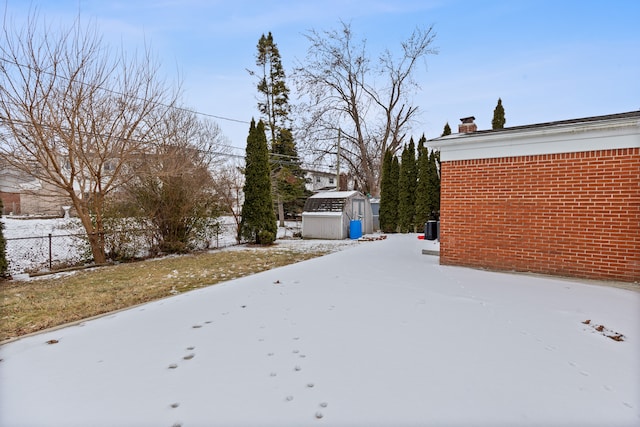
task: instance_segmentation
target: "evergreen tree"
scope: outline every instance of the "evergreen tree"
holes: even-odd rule
[[[405,233],[414,231],[415,221],[415,196],[417,179],[416,170],[415,147],[413,138],[411,138],[409,144],[404,147],[401,158],[400,173],[398,184],[398,221],[400,232]]]
[[[285,212],[298,213],[302,208],[301,200],[306,194],[304,172],[301,167],[296,145],[292,134],[288,127],[290,107],[288,102],[289,90],[286,84],[286,76],[282,65],[280,53],[270,31],[266,37],[263,33],[258,42],[257,49],[256,63],[261,69],[257,72],[249,72],[253,75],[258,75],[259,79],[257,89],[260,95],[258,103],[258,107],[261,113],[270,136],[271,152],[271,172],[273,196],[277,204],[280,225],[284,226]]]
[[[431,178],[430,180],[429,153],[428,147],[425,148],[426,138],[423,134],[418,143],[418,156],[417,165],[418,175],[415,200],[415,224],[420,231],[429,218],[430,214],[429,197]]]
[[[505,116],[505,112],[502,103],[501,98],[499,98],[496,107],[494,111],[492,122],[492,129],[503,129],[506,122]]]
[[[400,181],[400,163],[397,156],[393,156],[391,160],[391,182],[394,184],[391,188],[391,194],[388,196],[393,203],[393,209],[389,217],[389,224],[393,233],[398,232],[398,195],[399,197],[398,185]]]
[[[293,135],[289,129],[279,129],[275,141],[272,142],[271,159],[271,173],[274,197],[277,203],[280,222],[280,226],[284,226],[284,220],[285,214],[296,214],[301,213],[304,203],[304,199],[308,196],[305,184],[305,173],[301,165]]]
[[[381,182],[381,190],[379,216],[380,229],[386,233],[395,232],[396,226],[396,222],[395,220],[397,208],[397,179],[394,180],[392,173],[392,165],[394,156],[388,149],[385,153],[383,160]]]
[[[4,223],[0,222],[0,278],[8,277],[8,262],[6,258],[6,241],[4,237]],[[3,204],[1,199],[0,202],[0,216],[3,211]]]
[[[279,129],[286,128],[286,124],[290,108],[288,102],[289,90],[285,81],[286,76],[281,61],[281,57],[277,46],[273,39],[271,32],[266,36],[263,34],[259,40],[257,47],[256,65],[261,68],[257,88],[261,96],[258,105],[259,110],[266,119],[265,125],[271,136],[271,142],[275,141]],[[257,73],[250,72],[253,76]]]
[[[245,170],[244,201],[242,208],[242,217],[240,227],[241,237],[248,241],[266,245],[275,242],[277,230],[276,220],[272,204],[269,159],[269,154],[263,121],[259,121],[256,127],[255,120],[252,119],[247,142],[245,161]]]
[[[443,132],[441,136],[446,136],[451,134],[451,129],[448,123],[449,122],[447,122],[444,127]]]
[[[439,219],[440,201],[440,186],[439,163],[439,151],[432,150],[428,156],[428,172],[427,174],[429,182],[427,189],[427,212],[429,215],[429,219],[435,220]]]

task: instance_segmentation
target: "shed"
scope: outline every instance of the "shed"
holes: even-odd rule
[[[302,216],[302,238],[329,239],[339,240],[349,237],[349,229],[351,220],[360,220],[362,232],[366,234],[373,232],[373,217],[370,203],[368,198],[358,191],[334,191],[315,194],[307,199]]]

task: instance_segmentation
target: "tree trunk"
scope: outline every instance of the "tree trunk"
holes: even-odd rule
[[[279,225],[280,227],[284,227],[285,225],[285,218],[284,205],[282,201],[280,200],[278,200],[278,209]]]
[[[104,233],[101,227],[97,229],[92,222],[91,216],[89,211],[83,202],[71,190],[69,193],[73,202],[73,204],[84,228],[88,239],[95,264],[106,264],[106,259]]]

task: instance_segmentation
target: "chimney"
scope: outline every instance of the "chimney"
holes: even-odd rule
[[[461,118],[461,124],[459,124],[459,128],[458,132],[461,133],[471,133],[477,131],[477,126],[474,122],[475,118],[474,116],[470,116],[470,117]]]

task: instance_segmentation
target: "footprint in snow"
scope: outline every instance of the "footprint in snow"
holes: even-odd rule
[[[190,360],[194,358],[195,356],[195,354],[193,353],[190,354],[183,357],[184,360]]]
[[[320,419],[324,417],[323,413],[318,411],[317,413],[316,411],[315,417],[318,419]]]
[[[171,364],[167,367],[170,369],[175,369],[179,366],[178,365],[174,363],[175,364]]]
[[[294,397],[290,395],[285,397],[285,401],[287,401],[288,402],[293,400],[294,398]]]
[[[294,369],[294,371],[301,371],[301,367],[299,366],[295,366]]]
[[[191,327],[195,329],[202,328],[202,325],[196,324],[197,325],[194,325]]]
[[[173,403],[169,406],[172,408],[177,408],[181,405],[177,402]]]
[[[325,408],[329,405],[328,404],[327,402],[321,402],[319,405],[320,407]]]

